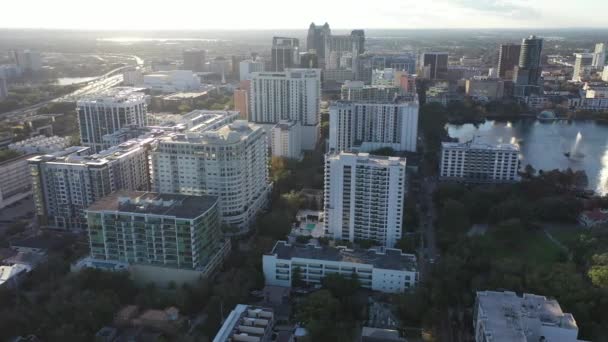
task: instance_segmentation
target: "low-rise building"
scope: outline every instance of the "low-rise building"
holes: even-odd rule
[[[8,146],[9,149],[23,153],[30,154],[36,153],[41,154],[46,154],[55,152],[67,148],[70,144],[70,137],[63,137],[55,136],[47,137],[43,135],[34,137],[13,143]]]
[[[330,274],[339,274],[349,278],[356,273],[361,287],[387,293],[401,293],[414,287],[418,280],[417,260],[415,255],[402,253],[400,249],[384,248],[365,250],[356,250],[338,247],[289,244],[283,241],[278,241],[270,253],[263,255],[263,268],[266,284],[278,286],[291,287],[295,272],[300,272],[300,279],[308,284],[319,284],[324,277]]]
[[[249,305],[239,304],[231,312],[214,338],[212,342],[234,342],[238,341],[249,342],[270,342],[275,321],[273,310],[269,308],[259,307]]]
[[[170,71],[164,71],[151,74],[147,74],[143,76],[144,86],[151,89],[151,90],[166,93],[183,92],[198,91],[201,86],[200,78],[190,70],[172,70]]]
[[[504,94],[504,81],[498,78],[494,79],[489,78],[485,77],[475,77],[475,78],[466,80],[466,84],[465,87],[466,91],[466,95],[477,101],[488,102],[502,99]]]
[[[32,179],[29,173],[28,159],[29,159],[35,156],[30,154],[17,157],[0,163],[0,209],[4,208],[32,194]]]
[[[443,180],[453,180],[476,183],[491,183],[514,182],[519,181],[519,146],[512,144],[501,144],[493,145],[478,143],[472,141],[464,143],[442,143],[441,161],[440,168],[440,178]]]
[[[473,322],[475,337],[475,342],[536,342],[541,341],[554,342],[577,342],[578,328],[575,320],[572,314],[564,313],[556,300],[537,295],[524,293],[522,297],[513,292],[482,291],[477,293]]]

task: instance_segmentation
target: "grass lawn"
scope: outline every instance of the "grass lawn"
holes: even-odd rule
[[[588,232],[588,230],[579,226],[574,224],[570,224],[554,225],[546,224],[545,228],[553,237],[559,241],[564,245],[568,247],[578,240],[579,236],[583,233]]]
[[[548,264],[558,261],[562,253],[561,249],[552,242],[542,230],[530,232],[514,246],[505,245],[500,241],[488,236],[488,243],[496,259],[518,259],[525,263]]]

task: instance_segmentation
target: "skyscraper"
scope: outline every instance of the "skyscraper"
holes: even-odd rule
[[[543,44],[543,40],[532,35],[530,37],[523,39],[521,48],[519,61],[516,69],[514,72],[514,79],[515,87],[514,92],[516,96],[526,96],[530,94],[539,92],[540,84],[540,79],[542,70],[541,65],[541,53]]]
[[[9,52],[9,55],[15,64],[19,66],[22,70],[30,72],[35,72],[41,70],[42,66],[41,56],[39,52],[29,50],[25,50],[21,51],[14,50]]]
[[[193,49],[183,50],[183,65],[182,69],[186,70],[190,70],[194,72],[201,72],[206,70],[204,70],[206,55],[205,50]]]
[[[514,67],[519,64],[519,59],[521,51],[521,45],[517,44],[500,44],[498,67],[498,76],[505,79],[512,80],[513,76]]]
[[[307,52],[312,52],[313,49],[317,56],[319,61],[324,62],[325,56],[325,39],[331,35],[331,31],[328,23],[326,23],[322,26],[317,26],[312,22],[308,30],[307,41]]]
[[[589,53],[575,53],[575,63],[573,73],[572,81],[578,82],[582,80],[585,76],[588,67],[592,66],[597,54]]]
[[[357,240],[370,240],[387,247],[392,247],[402,236],[403,203],[406,190],[406,162],[405,158],[372,156],[367,153],[344,153],[327,155],[325,165],[324,203],[325,207],[325,230],[334,238],[340,240],[347,240],[353,242]]]
[[[426,52],[421,55],[420,61],[421,77],[434,80],[437,79],[447,79],[448,73],[448,52]]]
[[[331,35],[325,38],[325,69],[350,69],[355,71],[358,57],[364,52],[365,46],[365,35],[363,30],[353,30],[350,35]],[[344,56],[350,56],[350,63],[344,64]]]
[[[124,127],[133,126],[142,127],[146,125],[147,121],[147,107],[146,100],[147,96],[143,93],[137,91],[137,88],[132,88],[120,87],[118,88],[112,88],[106,91],[88,96],[77,101],[77,106],[78,122],[80,131],[81,145],[90,147],[94,153],[101,151],[109,147],[104,144],[102,136],[114,133]]]
[[[273,43],[271,51],[271,71],[281,72],[288,68],[293,68],[297,66],[299,62],[298,60],[299,54],[299,40],[295,38],[279,37],[273,37]]]
[[[596,43],[594,53],[593,64],[591,64],[595,67],[600,68],[604,67],[606,59],[606,44],[604,43]]]

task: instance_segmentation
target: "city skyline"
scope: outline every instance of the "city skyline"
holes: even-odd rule
[[[608,24],[598,15],[590,17],[589,13],[601,13],[604,8],[601,0],[588,0],[576,3],[561,3],[557,6],[548,0],[531,1],[523,0],[442,0],[429,3],[410,0],[379,0],[369,5],[356,7],[348,6],[348,2],[341,0],[329,3],[318,0],[312,0],[298,10],[298,15],[278,15],[283,4],[278,0],[265,0],[261,2],[250,2],[239,0],[228,3],[198,3],[193,0],[176,0],[172,5],[155,8],[143,7],[140,1],[126,2],[108,0],[94,10],[97,18],[112,17],[111,25],[106,21],[94,22],[88,15],[82,15],[78,2],[73,0],[59,0],[47,3],[32,0],[5,4],[6,13],[29,12],[28,16],[6,16],[0,28],[27,28],[95,30],[204,30],[279,29],[289,29],[306,28],[313,21],[317,23],[329,22],[335,28],[361,27],[361,23],[366,22],[364,28],[372,29],[443,28],[541,28],[570,27],[607,28]],[[139,13],[144,20],[134,20],[133,13]],[[320,15],[318,8],[323,8],[328,15]],[[348,14],[340,15],[346,7],[350,8]],[[205,13],[223,13],[227,15],[209,15]],[[52,17],[47,13],[55,13]]]

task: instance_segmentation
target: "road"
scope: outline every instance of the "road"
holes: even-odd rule
[[[33,115],[35,115],[37,110],[47,105],[52,102],[74,102],[79,97],[113,87],[121,83],[122,81],[122,75],[113,75],[126,69],[133,68],[133,65],[128,65],[114,69],[86,83],[83,83],[84,86],[69,94],[53,99],[41,102],[37,104],[3,113],[0,113],[0,119],[4,120],[19,119]],[[133,59],[134,59],[136,66],[142,66],[144,62],[143,59],[133,55],[127,55]]]

